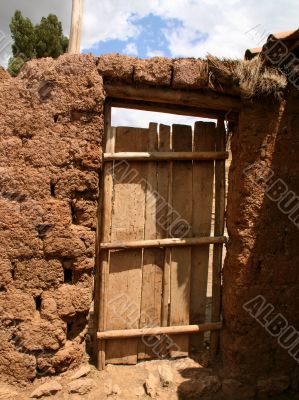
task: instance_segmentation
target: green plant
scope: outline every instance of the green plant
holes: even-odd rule
[[[13,40],[12,49],[13,57],[10,58],[8,68],[8,72],[13,76],[17,76],[20,70],[26,61],[34,58],[51,57],[56,58],[67,51],[68,45],[68,39],[63,33],[62,25],[57,16],[53,14],[49,14],[48,17],[43,17],[40,22],[40,23],[34,26],[29,18],[23,16],[21,11],[17,10],[12,18],[10,25],[11,35]]]

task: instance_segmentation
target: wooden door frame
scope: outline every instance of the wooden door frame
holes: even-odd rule
[[[142,87],[119,84],[108,83],[103,86],[107,95],[105,105],[113,107],[125,108],[174,114],[199,117],[217,119],[224,116],[227,121],[237,121],[239,112],[241,108],[241,100],[237,97],[216,93],[210,90],[195,91],[187,90],[178,90],[166,88]]]
[[[177,90],[165,88],[141,87],[119,84],[114,84],[108,83],[104,85],[107,97],[104,106],[104,132],[103,143],[105,145],[111,121],[111,111],[112,107],[133,109],[158,112],[181,115],[215,119],[235,123],[238,121],[238,114],[241,107],[241,100],[232,96],[217,94],[209,90],[201,91]],[[105,301],[101,301],[106,295],[105,279],[103,277],[107,271],[100,271],[102,260],[100,246],[102,231],[103,211],[103,195],[99,202],[96,248],[95,302],[94,335],[97,367],[101,370],[105,368],[105,360],[103,357],[104,348],[103,350],[104,342],[99,335],[100,327],[100,320],[99,315],[104,312],[105,306]],[[213,329],[215,323],[215,331],[212,331],[211,342],[212,340],[212,356],[216,354],[218,346],[219,331],[220,327],[219,318],[221,310],[217,306],[212,309],[212,324],[206,324],[206,330]],[[218,213],[218,220],[215,225],[220,233],[225,221],[221,219],[221,213],[224,214],[225,200],[225,182],[216,187],[222,197],[219,204],[215,206]],[[220,258],[222,252],[223,242],[216,247],[217,250],[212,263],[220,264],[213,274],[213,278],[219,286],[219,271],[222,267],[222,261]],[[217,163],[219,172],[221,176],[221,163],[226,162],[222,160]],[[195,331],[197,328],[190,325],[185,330]],[[103,188],[103,174],[101,174],[100,181],[101,188]],[[219,145],[221,149],[224,143],[220,139]],[[216,296],[220,301],[220,289]],[[104,166],[104,150],[102,162]],[[174,327],[167,327],[170,329],[177,329]],[[215,289],[215,283],[212,288]]]

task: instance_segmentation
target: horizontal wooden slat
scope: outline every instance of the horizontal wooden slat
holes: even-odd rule
[[[128,338],[157,335],[168,334],[172,335],[186,333],[190,333],[189,334],[207,331],[218,330],[223,328],[223,322],[216,322],[214,323],[208,323],[196,325],[173,326],[165,327],[144,328],[138,329],[116,330],[106,331],[97,333],[97,337],[99,340]]]
[[[188,160],[197,160],[204,161],[219,160],[223,160],[228,158],[229,154],[228,152],[214,152],[209,152],[129,152],[107,153],[104,154],[104,161],[120,160],[124,160],[145,161],[168,161],[181,160],[179,161]]]
[[[101,243],[99,248],[106,249],[119,249],[138,248],[161,247],[191,246],[195,246],[205,244],[226,243],[226,236],[218,236],[216,237],[207,237],[187,238],[183,239],[177,238],[157,239],[151,240],[126,241],[122,242],[106,243]]]
[[[137,100],[124,99],[120,99],[110,98],[111,105],[112,107],[128,109],[133,109],[158,112],[179,115],[209,118],[216,119],[226,114],[226,111],[216,110],[209,108],[197,107],[172,104],[165,104],[157,102]],[[230,121],[236,121],[238,117],[238,113],[230,111],[226,117]]]
[[[185,106],[189,106],[203,108],[210,108],[214,110],[220,110],[226,112],[230,110],[231,112],[238,111],[242,106],[240,98],[228,95],[222,95],[209,90],[193,91],[169,89],[167,88],[139,87],[129,85],[106,83],[105,88],[108,97],[119,99],[139,100],[165,104],[173,104]]]

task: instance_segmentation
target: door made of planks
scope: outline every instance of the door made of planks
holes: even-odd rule
[[[96,297],[99,317],[97,331],[104,331],[197,324],[207,322],[207,297],[208,277],[213,261],[212,320],[220,321],[220,307],[222,244],[214,245],[204,244],[199,246],[142,248],[114,250],[100,249],[100,264]],[[110,243],[154,239],[212,236],[212,215],[215,208],[215,226],[219,235],[223,234],[224,222],[223,184],[225,165],[224,161],[124,161],[115,161],[104,162],[103,175],[102,224],[100,242]],[[167,126],[150,123],[148,129],[127,127],[107,127],[105,153],[132,152],[197,152],[225,150],[225,132],[223,119],[217,123],[198,121],[194,126],[178,125]],[[184,334],[170,336],[164,335],[151,337],[111,339],[100,342],[97,347],[99,364],[103,368],[105,364],[135,364],[140,360],[165,357],[181,357],[203,349],[204,333]]]

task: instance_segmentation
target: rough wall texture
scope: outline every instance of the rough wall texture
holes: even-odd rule
[[[57,60],[45,59],[26,64],[18,78],[13,79],[4,74],[0,76],[0,353],[0,375],[11,381],[32,380],[39,374],[58,373],[80,362],[84,356],[86,317],[90,308],[93,284],[92,273],[94,268],[96,219],[101,165],[104,93],[103,81],[119,81],[123,83],[196,90],[209,87],[209,74],[206,63],[196,59],[176,60],[157,58],[146,61],[120,55],[107,55],[100,57],[64,55]],[[275,176],[285,180],[290,190],[299,193],[296,159],[298,152],[298,97],[295,92],[286,104],[250,103],[241,111],[239,128],[232,140],[233,160],[230,176],[228,217],[230,240],[224,274],[224,306],[225,328],[221,340],[225,377],[235,378],[245,384],[254,384],[258,379],[261,387],[273,386],[263,379],[279,375],[281,386],[287,386],[286,375],[292,376],[292,385],[298,384],[298,368],[288,354],[277,343],[242,307],[245,302],[261,294],[298,329],[297,307],[299,282],[296,270],[298,262],[298,230],[265,194],[265,189],[248,176],[255,175],[259,165],[273,169]],[[257,166],[249,169],[249,175],[244,175],[243,170],[255,161]],[[240,385],[232,380],[226,383],[231,388]]]
[[[299,185],[298,164],[299,142],[299,91],[292,90],[284,104],[257,103],[244,107],[240,115],[238,130],[232,139],[232,147],[233,159],[230,172],[227,217],[230,240],[224,270],[224,286],[223,299],[225,326],[222,336],[221,348],[224,364],[224,373],[236,378],[245,384],[258,382],[257,389],[261,395],[266,394],[274,395],[291,385],[297,391],[299,383],[299,364],[278,342],[280,332],[288,325],[280,319],[268,326],[270,321],[280,313],[287,320],[287,324],[292,325],[299,331],[299,275],[298,271],[299,253],[299,221],[297,212],[296,224],[290,220],[291,210],[299,207]],[[259,297],[256,303],[250,303],[245,311],[243,305],[257,296],[264,296],[265,301],[263,305]],[[260,304],[267,307],[257,319]],[[285,192],[285,201],[279,202]],[[298,345],[296,354],[299,361]],[[299,335],[295,334],[294,339],[298,339]]]
[[[0,80],[9,78],[10,76],[8,72],[2,67],[0,65]]]
[[[192,59],[177,61],[158,57],[146,60],[112,54],[99,57],[65,55],[56,60],[49,59],[33,60],[24,66],[18,78],[12,79],[4,70],[0,71],[0,309],[0,375],[11,381],[29,381],[40,375],[58,373],[80,362],[85,354],[86,319],[92,300],[97,205],[100,193],[99,174],[101,168],[103,124],[103,108],[105,97],[102,80],[143,85],[195,89],[208,86],[208,74],[201,61]],[[193,73],[185,73],[190,67]]]
[[[102,81],[92,57],[71,57],[65,56],[56,61],[49,59],[29,62],[18,79],[6,79],[1,81],[0,100],[0,253],[0,374],[11,380],[31,380],[38,374],[61,372],[73,364],[79,363],[84,354],[84,331],[92,293],[92,274],[94,266],[96,216],[99,187],[98,171],[101,165],[101,143],[103,127],[102,113],[104,97]]]

